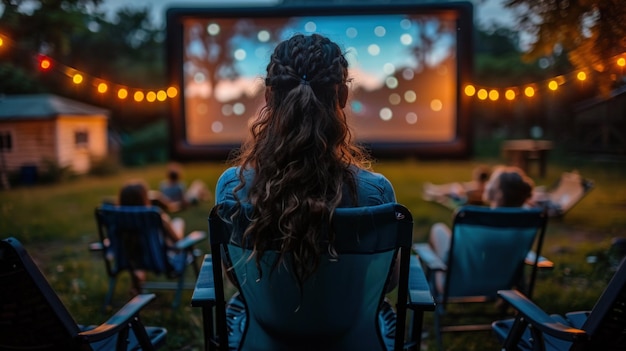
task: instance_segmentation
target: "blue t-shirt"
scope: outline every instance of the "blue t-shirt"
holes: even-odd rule
[[[185,198],[185,187],[184,183],[180,182],[172,183],[166,180],[165,180],[160,183],[159,189],[162,194],[172,201],[180,201],[182,202]]]
[[[372,206],[385,203],[396,202],[395,194],[392,186],[388,179],[381,174],[354,167],[357,190],[357,206]],[[238,175],[240,167],[232,167],[224,171],[218,180],[216,187],[216,204],[227,200],[235,201],[233,190],[240,182]],[[240,201],[247,202],[248,185],[251,181],[254,175],[254,171],[249,169],[244,172],[247,181],[246,187],[239,190],[237,195]],[[352,206],[351,199],[349,196],[344,196],[339,207],[345,207]]]

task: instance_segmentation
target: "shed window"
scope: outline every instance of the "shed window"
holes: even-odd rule
[[[81,148],[88,147],[89,138],[89,134],[88,131],[76,131],[75,134],[75,145],[77,148]]]
[[[0,131],[0,151],[4,152],[11,151],[12,151],[13,147],[13,140],[12,133],[8,131]]]

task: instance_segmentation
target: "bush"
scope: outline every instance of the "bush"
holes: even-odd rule
[[[58,161],[50,158],[43,158],[41,163],[42,167],[41,171],[37,174],[37,180],[42,183],[57,183],[68,180],[74,177],[75,175],[71,167],[72,166],[61,166]]]
[[[90,175],[101,176],[105,176],[117,174],[120,172],[121,167],[117,157],[109,155],[104,157],[98,158],[92,157],[91,162],[91,167],[89,173]]]

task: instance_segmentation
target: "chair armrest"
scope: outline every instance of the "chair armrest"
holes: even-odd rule
[[[190,304],[194,307],[211,307],[215,305],[216,301],[214,283],[212,258],[210,254],[206,254],[204,258],[196,283]]]
[[[80,332],[79,336],[90,342],[102,340],[117,334],[121,330],[129,327],[129,326],[137,314],[150,302],[156,298],[155,294],[141,294],[136,296],[128,302],[119,310],[105,322],[95,328],[85,331]]]
[[[421,262],[425,264],[429,270],[436,271],[446,271],[447,267],[441,258],[437,256],[428,243],[418,243],[413,245],[413,249],[417,254]]]
[[[409,308],[429,311],[433,311],[435,308],[435,302],[430,289],[429,285],[419,261],[416,256],[411,256],[409,270],[409,292],[408,296],[409,298]]]
[[[207,237],[206,233],[202,231],[194,231],[189,234],[180,240],[175,243],[175,248],[180,250],[184,250],[190,248],[206,239]]]
[[[96,251],[101,251],[108,248],[110,244],[110,242],[108,238],[105,238],[104,241],[105,242],[99,241],[89,243],[88,247],[89,251],[95,252]]]
[[[519,292],[514,290],[502,290],[497,292],[501,298],[515,308],[522,317],[535,328],[544,333],[565,341],[572,341],[585,338],[587,334],[584,330],[577,329],[559,322],[550,316],[530,300]]]
[[[89,243],[88,247],[89,251],[101,251],[104,249],[104,245],[100,242],[91,242],[93,243]]]
[[[545,257],[540,255],[537,264],[537,268],[549,270],[554,268],[554,263],[550,260]],[[532,266],[535,262],[536,254],[534,251],[529,251],[525,259],[525,264]]]

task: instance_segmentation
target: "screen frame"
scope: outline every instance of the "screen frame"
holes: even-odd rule
[[[197,18],[268,17],[323,16],[339,16],[385,14],[411,13],[424,15],[453,12],[457,15],[457,32],[456,51],[457,79],[456,83],[457,111],[456,137],[452,141],[438,142],[393,142],[395,141],[361,143],[371,154],[378,157],[458,158],[466,158],[472,155],[472,142],[470,98],[463,93],[463,87],[471,83],[473,71],[473,5],[468,1],[440,3],[406,3],[375,5],[332,5],[326,4],[251,6],[228,7],[224,6],[198,7],[173,7],[166,10],[166,59],[168,71],[168,85],[178,88],[178,95],[170,99],[169,128],[169,144],[170,158],[177,160],[199,160],[222,159],[229,157],[241,144],[192,145],[186,141],[185,130],[185,111],[183,91],[183,19],[189,17]]]

